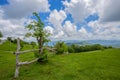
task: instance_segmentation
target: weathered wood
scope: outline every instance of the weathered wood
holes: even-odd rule
[[[50,51],[52,52],[56,52],[56,48],[44,47],[45,48]]]
[[[15,73],[14,78],[17,78],[19,75],[19,70],[20,66],[18,65],[16,65]]]
[[[15,73],[14,77],[17,78],[19,75],[19,64],[18,66],[19,61],[19,57],[17,53],[18,51],[19,53],[20,47],[20,39],[18,37],[17,42],[17,50],[15,54],[16,56],[16,66]]]
[[[21,51],[15,52],[18,54],[23,54],[28,52],[32,52],[40,50],[38,49],[32,49],[34,50],[29,50]]]
[[[28,61],[23,62],[19,62],[18,66],[19,64],[19,66],[24,65],[30,64],[37,61],[39,58],[37,58],[33,60],[28,62]]]
[[[18,54],[23,54],[29,52],[39,51],[39,49],[35,49],[31,50],[19,51],[15,52]],[[55,48],[43,47],[49,50],[50,51],[55,52]]]
[[[20,39],[18,37],[17,42],[17,51],[19,51],[21,47],[20,44]]]
[[[17,42],[17,49],[15,53],[16,59],[16,67],[14,76],[15,78],[19,77],[19,70],[20,66],[29,64],[37,61],[39,58],[37,58],[31,61],[19,62],[19,55],[22,54],[29,52],[40,51],[38,50],[42,51],[40,49],[36,49],[30,50],[20,51],[21,46],[20,45],[20,39],[18,37]],[[55,48],[45,47],[43,47],[42,50],[45,48],[49,50],[50,51],[55,52]]]

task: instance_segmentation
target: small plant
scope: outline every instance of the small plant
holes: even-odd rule
[[[38,62],[42,63],[46,63],[48,61],[47,54],[41,54],[39,57]]]
[[[58,42],[58,44],[57,42],[55,46],[56,50],[56,54],[61,54],[69,52],[68,51],[68,46],[63,42]]]
[[[47,54],[47,50],[45,49],[43,49],[43,54],[39,54],[39,51],[35,51],[34,53],[35,57],[39,58],[38,61],[38,62],[42,63],[46,63],[48,60]]]

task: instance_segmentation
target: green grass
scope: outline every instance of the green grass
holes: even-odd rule
[[[0,51],[15,51],[16,49],[16,45],[8,41],[5,41],[3,45],[2,43],[0,46]]]
[[[57,55],[53,54],[49,55],[48,60],[49,60],[48,63],[44,64],[41,64],[36,62],[32,64],[21,66],[20,71],[20,73],[19,78],[15,79],[16,80],[120,80],[120,49],[107,49],[107,50],[100,51],[102,50],[88,52],[76,53],[60,55]],[[13,80],[14,73],[15,67],[15,55],[7,51],[0,51],[0,80]],[[23,61],[27,60],[31,60],[34,58],[34,54],[32,53],[28,53],[20,56],[20,60]]]

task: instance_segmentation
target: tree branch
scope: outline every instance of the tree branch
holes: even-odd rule
[[[22,51],[18,51],[15,53],[19,54],[23,54],[28,52],[32,52],[40,50],[38,49],[33,49],[35,50],[30,50]]]
[[[37,61],[39,58],[37,58],[33,60],[28,62],[28,61],[23,62],[19,62],[18,64],[19,66],[24,65],[30,64]]]

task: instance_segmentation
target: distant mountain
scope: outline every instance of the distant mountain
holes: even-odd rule
[[[85,41],[81,40],[83,41],[79,40],[64,40],[66,41],[62,41],[64,42],[68,45],[77,44],[78,45],[82,45],[80,46],[85,45],[98,44],[100,44],[104,46],[111,46],[115,47],[120,48],[120,40],[83,40]],[[52,41],[47,44],[50,46],[51,46],[55,45],[58,41]]]
[[[99,44],[107,46],[111,46],[120,48],[120,40],[89,40],[86,42],[93,44]]]

